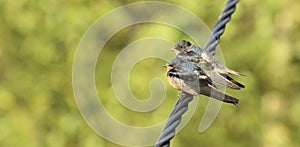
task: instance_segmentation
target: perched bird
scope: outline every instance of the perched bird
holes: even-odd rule
[[[166,64],[165,66],[167,70],[167,74],[168,80],[171,85],[178,90],[182,91],[195,96],[201,94],[221,101],[234,104],[235,105],[239,104],[239,100],[238,99],[228,95],[217,89],[217,88],[213,83],[209,76],[207,76],[205,72],[198,66],[195,63],[187,61],[183,59],[179,58],[175,58]]]
[[[187,60],[195,63],[204,70],[207,75],[213,80],[213,82],[219,85],[228,87],[229,88],[238,90],[245,87],[244,85],[236,81],[229,76],[229,74],[232,74],[240,76],[244,76],[244,75],[240,73],[230,69],[222,64],[216,59],[215,60],[214,56],[210,55],[207,53],[202,49],[196,46],[191,44],[190,42],[185,40],[181,40],[175,44],[174,48],[170,49],[175,52],[176,56],[176,58],[180,58],[183,60]]]

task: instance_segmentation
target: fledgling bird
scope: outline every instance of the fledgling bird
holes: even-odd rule
[[[174,48],[170,49],[175,52],[176,56],[176,58],[181,58],[195,63],[202,68],[211,79],[213,79],[213,82],[219,85],[228,87],[229,88],[238,90],[245,87],[244,85],[236,81],[229,76],[229,74],[232,74],[240,76],[244,76],[244,75],[240,73],[230,69],[222,64],[216,59],[215,60],[214,56],[210,55],[207,53],[202,49],[196,46],[191,44],[190,42],[185,40],[181,40],[175,44]]]
[[[167,70],[167,74],[168,80],[171,85],[178,90],[188,93],[195,96],[201,94],[221,101],[234,104],[235,105],[239,104],[239,99],[233,97],[228,95],[217,89],[217,88],[213,83],[209,76],[207,76],[205,72],[198,66],[195,63],[184,60],[179,58],[175,58],[166,64],[165,66]]]

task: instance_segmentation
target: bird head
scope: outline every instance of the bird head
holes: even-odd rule
[[[164,66],[167,70],[167,71],[174,70],[181,70],[182,68],[182,64],[183,66],[185,62],[181,59],[180,58],[176,58],[170,61]]]
[[[184,40],[180,40],[182,41],[177,42],[171,50],[172,51],[174,51],[176,55],[182,52],[183,52],[187,51],[190,46],[193,45],[188,41]]]

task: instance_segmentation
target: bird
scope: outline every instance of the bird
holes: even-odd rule
[[[222,86],[237,90],[240,90],[241,88],[245,88],[245,86],[231,78],[229,75],[230,74],[241,76],[245,76],[245,75],[228,68],[217,60],[214,56],[209,54],[203,49],[195,45],[192,45],[189,41],[185,40],[180,40],[182,41],[177,42],[171,50],[175,52],[176,58],[181,58],[181,59],[190,61],[195,63],[203,69],[206,73],[213,81],[215,83]]]
[[[224,93],[218,89],[209,76],[206,75],[205,71],[200,68],[202,67],[197,66],[197,64],[188,61],[181,58],[175,58],[167,63],[164,67],[166,68],[167,72],[167,78],[170,84],[176,89],[194,96],[201,94],[218,100],[236,105],[239,104],[239,99],[235,98]]]

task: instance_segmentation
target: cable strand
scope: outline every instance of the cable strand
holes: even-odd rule
[[[217,21],[212,30],[211,36],[209,38],[203,49],[209,54],[214,56],[216,52],[216,48],[220,41],[220,37],[222,36],[225,31],[226,25],[231,19],[232,14],[234,13],[236,9],[236,4],[240,1],[238,0],[228,0],[225,7],[219,17]],[[213,47],[212,45],[213,43]]]

